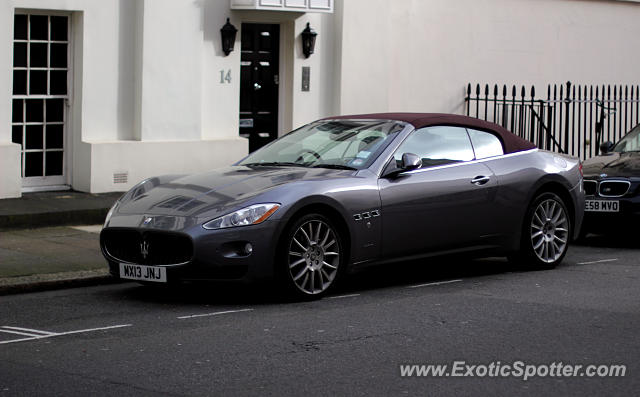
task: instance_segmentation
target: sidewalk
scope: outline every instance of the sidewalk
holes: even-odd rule
[[[26,193],[21,199],[0,199],[0,294],[14,293],[100,283],[113,281],[108,275],[106,263],[100,251],[99,242],[99,234],[104,218],[110,207],[121,194],[113,193],[97,195],[75,192]]]

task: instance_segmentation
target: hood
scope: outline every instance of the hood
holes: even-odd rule
[[[585,177],[598,177],[602,174],[606,174],[609,177],[640,177],[640,152],[626,152],[624,153],[612,152],[604,155],[597,156],[583,162],[583,172]]]
[[[350,171],[315,168],[281,167],[259,167],[231,166],[199,174],[185,176],[152,178],[125,194],[118,205],[117,214],[135,214],[189,217],[209,216],[226,213],[255,197],[279,186],[301,181],[324,180],[331,178],[343,178],[352,176],[355,171]]]

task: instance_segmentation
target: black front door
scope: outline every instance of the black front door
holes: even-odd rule
[[[240,135],[249,138],[249,150],[252,152],[277,138],[278,116],[278,79],[279,39],[279,25],[271,24],[253,24],[243,23],[241,29],[242,33],[241,44],[240,121]]]

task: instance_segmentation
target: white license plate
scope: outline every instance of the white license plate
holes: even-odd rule
[[[122,278],[142,281],[157,282],[167,282],[166,268],[157,266],[147,266],[123,263],[120,263],[120,277]]]
[[[585,200],[585,211],[592,212],[619,212],[619,201],[615,200]]]

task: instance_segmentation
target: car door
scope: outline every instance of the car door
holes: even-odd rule
[[[393,155],[393,161],[399,162],[403,153],[413,153],[422,158],[422,168],[379,180],[383,228],[383,256],[388,257],[417,254],[425,252],[460,248],[464,246],[489,245],[492,237],[490,224],[496,211],[495,198],[498,182],[493,172],[481,162],[474,161],[475,157],[469,136],[465,128],[450,126],[434,126],[416,130],[403,142]]]

